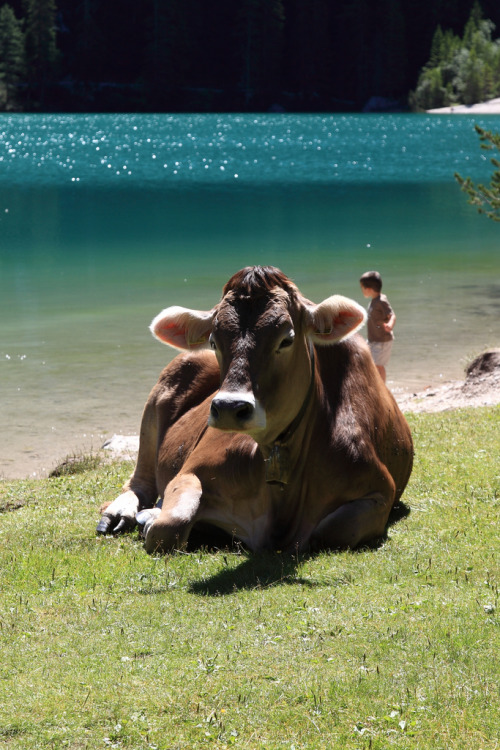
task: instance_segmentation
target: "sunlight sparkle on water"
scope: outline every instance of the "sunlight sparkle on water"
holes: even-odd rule
[[[469,155],[464,154],[464,143],[476,137],[467,118],[454,123],[453,138],[443,133],[442,147],[438,153],[426,145],[426,137],[433,137],[438,127],[443,131],[443,124],[428,116],[422,129],[422,115],[413,117],[365,115],[353,116],[310,116],[264,115],[257,119],[253,116],[185,115],[173,117],[133,115],[107,117],[108,129],[96,128],[96,124],[102,122],[97,115],[68,115],[60,117],[60,132],[51,132],[49,116],[39,115],[35,121],[24,115],[7,115],[3,122],[0,138],[1,182],[20,183],[32,176],[33,165],[40,167],[37,183],[64,184],[68,171],[78,168],[78,177],[69,177],[70,182],[96,186],[131,175],[150,185],[165,184],[165,178],[179,184],[234,179],[235,173],[242,182],[293,183],[326,183],[334,181],[387,181],[393,178],[392,158],[383,157],[383,149],[407,159],[405,168],[400,175],[401,180],[412,181],[440,173],[448,181],[451,170],[460,170],[467,163],[467,170],[485,163],[485,157],[479,151],[473,165]],[[218,167],[217,173],[207,169],[207,165]],[[360,136],[352,139],[353,128]],[[241,160],[241,151],[246,153],[246,160]],[[176,161],[174,168],[165,166]]]

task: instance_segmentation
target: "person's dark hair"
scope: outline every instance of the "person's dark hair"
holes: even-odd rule
[[[360,284],[365,287],[372,289],[380,294],[382,287],[382,279],[380,274],[376,271],[370,271],[363,274],[360,278]]]

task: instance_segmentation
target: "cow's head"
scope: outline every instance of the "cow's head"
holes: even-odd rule
[[[353,334],[365,322],[365,311],[357,303],[342,296],[331,296],[318,305],[306,300],[292,282],[276,267],[248,267],[234,275],[225,286],[221,301],[210,311],[204,312],[175,307],[167,308],[152,321],[151,330],[159,340],[176,348],[193,350],[210,347],[214,350],[221,372],[221,388],[212,400],[209,424],[218,429],[249,434],[260,444],[270,443],[280,435],[298,414],[310,389],[313,373],[311,361],[312,346],[329,346]]]

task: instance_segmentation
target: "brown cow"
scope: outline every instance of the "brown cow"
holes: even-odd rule
[[[392,506],[404,490],[411,472],[413,451],[410,430],[395,401],[378,374],[363,339],[353,335],[365,321],[365,310],[349,299],[335,295],[316,305],[303,297],[295,285],[277,268],[256,266],[239,271],[226,283],[221,301],[208,313],[172,306],[158,315],[150,326],[158,340],[187,352],[179,355],[164,369],[146,404],[142,422],[137,466],[123,493],[104,510],[97,532],[115,533],[138,523],[144,526],[146,550],[167,552],[185,545],[193,528],[222,529],[251,549],[310,550],[355,546],[383,535]]]

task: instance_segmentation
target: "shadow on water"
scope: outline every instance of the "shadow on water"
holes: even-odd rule
[[[314,553],[297,554],[270,552],[256,554],[252,553],[242,552],[242,562],[235,568],[226,567],[214,574],[210,578],[191,582],[188,587],[189,592],[203,596],[221,596],[231,594],[241,590],[262,589],[280,585],[299,585],[312,588],[320,584],[300,575],[301,566],[309,559],[315,557]],[[351,554],[361,554],[374,551],[382,547],[387,540],[389,528],[407,517],[410,513],[410,508],[400,501],[391,512],[385,534],[371,543],[356,550]],[[197,544],[193,544],[189,549],[194,549]]]

